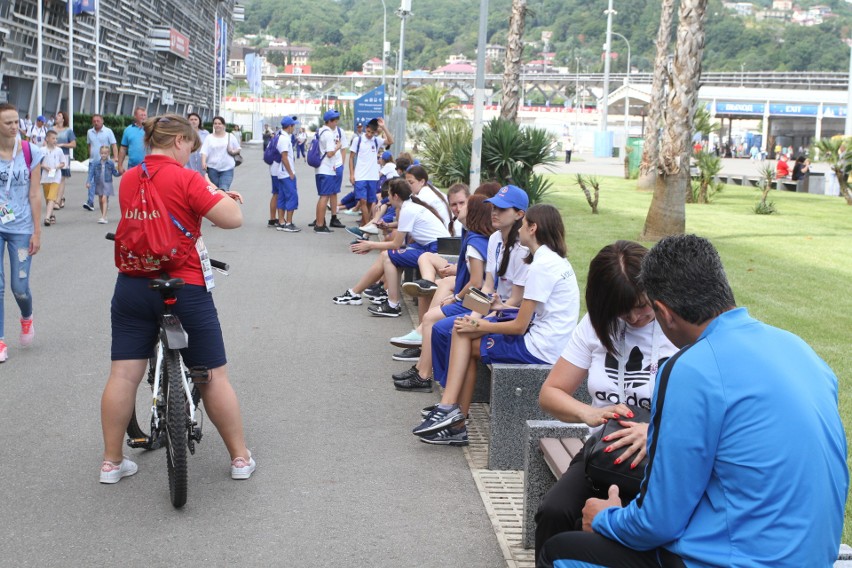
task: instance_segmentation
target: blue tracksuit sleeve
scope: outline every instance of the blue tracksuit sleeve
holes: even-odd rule
[[[725,409],[724,394],[719,387],[721,381],[705,379],[709,376],[720,374],[717,367],[707,368],[707,357],[700,370],[691,365],[695,358],[686,358],[676,362],[667,381],[658,380],[655,386],[653,416],[649,431],[649,463],[646,469],[643,490],[627,507],[606,509],[594,519],[593,530],[636,550],[648,550],[662,546],[680,537],[707,489],[718,447]],[[664,377],[665,365],[660,371],[660,378]]]

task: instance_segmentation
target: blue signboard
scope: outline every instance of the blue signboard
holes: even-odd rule
[[[808,105],[785,103],[783,104],[770,104],[770,114],[775,115],[798,116],[817,116],[818,110],[818,105]]]
[[[380,86],[368,92],[357,99],[354,104],[354,116],[355,124],[352,126],[355,131],[355,125],[361,123],[365,124],[375,118],[383,118],[385,110],[385,85]]]
[[[823,108],[823,118],[845,118],[847,115],[847,105],[825,105]]]
[[[716,102],[716,114],[758,115],[764,115],[765,103],[737,102]]]

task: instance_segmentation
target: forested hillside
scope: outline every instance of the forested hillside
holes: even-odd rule
[[[776,20],[757,21],[754,17],[741,17],[724,8],[719,0],[711,0],[708,15],[704,71],[846,71],[849,66],[849,49],[843,40],[849,37],[852,26],[852,6],[845,0],[799,0],[795,6],[806,8],[817,4],[830,7],[834,15],[819,26],[805,27]],[[293,43],[312,46],[311,64],[315,72],[342,73],[348,70],[360,70],[364,60],[381,56],[382,28],[382,5],[380,0],[325,0],[297,3],[284,0],[246,0],[246,19],[236,30],[243,34],[263,33],[286,38]],[[601,51],[606,29],[606,0],[528,0],[529,12],[524,40],[531,43],[525,50],[525,60],[539,59],[542,50],[541,31],[553,32],[548,51],[556,52],[555,65],[574,69],[579,56],[581,70],[596,71],[603,69]],[[448,55],[462,53],[473,58],[477,39],[479,0],[412,0],[413,16],[406,22],[405,69],[434,69],[444,64]],[[658,28],[660,0],[616,0],[613,30],[629,38],[632,51],[632,68],[650,73],[654,54],[653,42]],[[505,44],[511,0],[490,0],[489,43]],[[397,0],[386,0],[388,7],[388,40],[391,44],[391,66],[396,60],[400,20],[393,12],[398,6]],[[621,53],[612,70],[623,72],[626,66],[626,49],[623,39],[613,36],[613,51]],[[771,0],[754,0],[755,10],[771,6]]]

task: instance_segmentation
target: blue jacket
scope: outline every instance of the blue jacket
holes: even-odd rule
[[[458,294],[468,283],[470,279],[470,274],[467,266],[466,257],[466,253],[468,246],[472,247],[479,252],[483,259],[487,259],[487,253],[488,237],[472,231],[465,231],[460,248],[457,266],[454,294]]]
[[[652,420],[648,433],[649,459],[640,495],[626,507],[603,510],[592,523],[595,531],[638,551],[663,547],[681,556],[688,567],[831,567],[836,559],[840,542],[849,478],[844,430],[838,412],[838,380],[826,363],[799,337],[751,318],[744,307],[725,312],[712,321],[696,343],[681,350],[660,369],[655,387]]]
[[[87,179],[87,183],[96,188],[101,176],[101,163],[100,158],[96,160],[90,160]],[[113,177],[119,175],[114,163],[110,158],[105,162],[104,173],[104,184],[110,186],[111,186]]]

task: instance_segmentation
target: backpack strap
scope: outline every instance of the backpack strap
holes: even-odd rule
[[[32,161],[32,154],[29,142],[25,140],[21,140],[21,146],[26,165],[28,169],[31,169]]]

